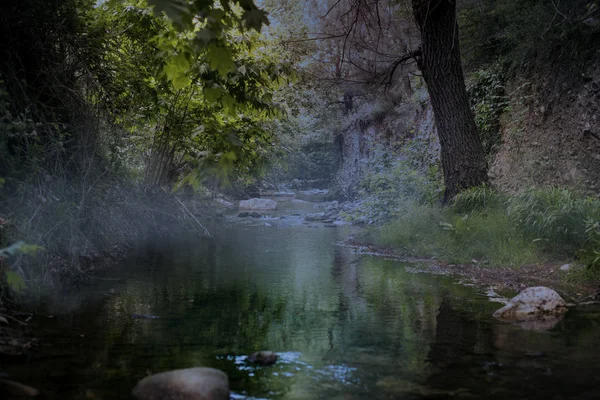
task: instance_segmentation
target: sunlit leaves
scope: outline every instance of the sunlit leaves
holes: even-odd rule
[[[106,104],[116,101],[126,106],[115,109],[116,121],[126,127],[138,150],[147,153],[166,148],[171,155],[157,158],[171,164],[163,167],[183,172],[177,187],[188,185],[198,189],[200,182],[227,182],[231,177],[250,179],[264,168],[266,155],[271,151],[272,132],[267,130],[267,122],[282,115],[283,109],[274,104],[273,93],[286,79],[289,69],[277,53],[264,51],[265,43],[257,32],[268,22],[267,14],[258,8],[252,0],[223,0],[219,3],[211,0],[149,0],[154,12],[134,13],[125,10],[131,0],[123,0],[114,10],[103,15],[106,20],[99,31],[112,31],[116,35],[107,47],[105,58],[110,69],[105,81],[109,89]],[[143,3],[136,3],[135,9],[144,9]],[[194,22],[190,23],[191,14]]]

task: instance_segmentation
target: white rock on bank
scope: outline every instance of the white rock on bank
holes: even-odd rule
[[[270,199],[252,198],[252,199],[240,201],[239,205],[239,209],[242,210],[269,211],[273,211],[277,209],[277,202]]]
[[[540,286],[527,288],[509,301],[506,305],[495,312],[493,316],[501,320],[514,322],[534,320],[535,319],[553,317],[560,317],[567,311],[567,307],[566,303],[558,293],[550,288]]]
[[[571,269],[571,264],[566,264],[562,265],[559,269],[560,271],[565,272],[569,272]]]
[[[229,391],[228,378],[226,374],[220,370],[209,368],[190,368],[170,371],[149,376],[141,380],[133,390],[132,395],[137,400],[229,400]]]

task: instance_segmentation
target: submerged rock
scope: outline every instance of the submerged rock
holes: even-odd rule
[[[310,213],[305,215],[305,220],[310,222],[321,221],[328,219],[328,217],[325,212],[320,212],[318,213]]]
[[[532,287],[525,289],[519,294],[513,298],[503,307],[496,311],[493,316],[504,321],[517,322],[544,321],[546,324],[541,324],[540,328],[553,326],[550,320],[554,320],[562,317],[567,310],[566,302],[562,298],[557,292],[550,288],[539,286],[541,287]]]
[[[268,197],[275,199],[278,201],[290,201],[294,199],[295,199],[296,195],[294,192],[276,191],[263,191],[262,193],[261,191],[261,196]]]
[[[159,319],[160,317],[155,315],[147,314],[135,314],[135,313],[130,316],[134,319]]]
[[[273,200],[269,199],[253,198],[254,199],[244,200],[240,201],[239,206],[240,210],[268,211],[273,211],[277,209],[277,202]]]
[[[42,394],[36,389],[32,387],[13,381],[6,379],[0,379],[0,393],[7,395],[6,399],[13,399],[19,398],[19,399],[31,397],[34,398],[43,398]],[[1,397],[4,399],[6,397]]]
[[[137,400],[229,400],[229,388],[227,375],[222,371],[210,368],[189,368],[161,373],[149,376],[139,381],[139,382],[132,392],[133,397]]]
[[[273,352],[269,351],[260,351],[252,354],[247,358],[249,362],[261,365],[272,365],[278,360],[279,356]]]

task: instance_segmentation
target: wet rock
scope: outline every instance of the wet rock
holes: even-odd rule
[[[239,206],[240,210],[263,211],[273,211],[277,209],[277,202],[270,199],[254,198],[247,200],[241,200]]]
[[[271,191],[267,191],[265,192],[261,192],[261,196],[272,198],[277,201],[290,201],[296,198],[296,194],[293,192]]]
[[[567,310],[566,303],[558,293],[552,289],[540,286],[538,287],[532,287],[524,289],[521,293],[513,298],[503,307],[494,313],[494,317],[506,321],[516,322],[541,321],[545,321],[548,323],[539,325],[542,330],[546,326],[551,327],[554,319],[562,317]]]
[[[145,314],[135,314],[135,313],[130,316],[134,319],[159,319],[160,317],[155,315]]]
[[[265,366],[269,365],[273,365],[277,360],[279,356],[273,352],[269,351],[261,351],[251,354],[248,358],[249,362]]]
[[[216,200],[215,198],[215,203],[220,206],[231,209],[235,208],[235,205],[232,203],[224,199],[218,198]]]
[[[326,213],[322,212],[318,212],[320,213],[310,213],[305,215],[305,220],[311,222],[322,221],[327,219],[327,217]]]
[[[228,378],[226,374],[219,370],[208,368],[189,368],[161,373],[149,376],[141,380],[133,390],[132,395],[137,400],[229,400],[229,391]]]
[[[260,213],[256,212],[251,212],[250,214],[249,212],[249,217],[254,218],[260,218],[263,216]]]

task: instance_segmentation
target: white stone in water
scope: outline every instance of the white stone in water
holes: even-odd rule
[[[277,209],[277,202],[270,199],[252,198],[252,199],[240,201],[239,206],[239,210],[248,210],[269,211],[273,211]]]
[[[507,321],[527,321],[542,318],[562,316],[567,310],[566,302],[562,298],[557,292],[550,288],[539,286],[541,287],[532,287],[525,289],[519,294],[510,300],[506,305],[495,312],[494,317]]]
[[[170,371],[149,376],[141,380],[133,390],[132,395],[137,400],[229,400],[229,393],[228,378],[226,374],[220,370],[209,368],[190,368]]]

